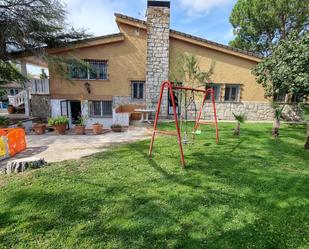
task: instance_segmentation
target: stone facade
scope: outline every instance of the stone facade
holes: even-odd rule
[[[245,113],[247,120],[258,121],[269,121],[273,120],[274,112],[272,108],[269,103],[251,102],[227,103],[221,102],[216,103],[217,116],[218,120],[235,120],[233,113],[237,114],[241,113]],[[301,120],[301,118],[297,104],[293,104],[289,105],[285,105],[282,115],[285,121],[297,121]],[[207,102],[204,107],[204,111],[201,119],[209,120],[213,120],[213,110],[212,103]],[[190,111],[188,117],[190,119],[194,120],[195,115],[195,111]]]
[[[160,90],[161,84],[164,80],[168,80],[169,70],[169,47],[170,41],[169,37],[170,29],[169,31],[170,23],[170,11],[169,7],[165,7],[153,6],[149,5],[147,11],[147,51],[146,74],[146,104],[147,108],[155,110]],[[165,91],[163,98],[161,109],[161,116],[167,116],[167,91]]]
[[[50,95],[44,95],[32,94],[31,97],[31,106],[32,116],[40,118],[45,119],[49,118],[51,115],[51,106]]]
[[[146,107],[146,103],[145,100],[141,99],[132,99],[132,97],[130,96],[113,96],[113,109],[116,108],[121,105],[135,104],[136,105],[145,105]]]

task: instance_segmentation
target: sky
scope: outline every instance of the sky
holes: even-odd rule
[[[229,16],[236,0],[171,0],[171,28],[175,30],[183,32],[227,45],[233,37],[233,32],[231,24],[229,22]],[[145,20],[147,0],[62,0],[67,11],[67,22],[75,28],[79,29],[83,28],[93,35],[98,36],[119,32],[115,20],[114,13],[120,13],[140,19]],[[39,73],[40,69],[30,68],[30,71],[35,74]]]

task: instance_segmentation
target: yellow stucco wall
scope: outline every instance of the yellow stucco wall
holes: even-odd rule
[[[140,30],[139,35],[136,35],[136,28],[125,25],[119,26],[121,32],[126,33],[124,41],[90,47],[75,49],[68,52],[57,53],[62,56],[67,53],[81,59],[85,59],[108,60],[108,70],[109,80],[75,80],[72,82],[65,80],[53,73],[52,68],[50,71],[50,86],[51,98],[58,99],[68,99],[72,100],[85,99],[93,100],[100,99],[111,100],[113,96],[126,96],[131,94],[131,80],[145,80],[146,68],[146,33],[144,30]],[[85,82],[90,82],[91,94],[88,94],[84,85]]]
[[[190,44],[182,40],[171,38],[170,47],[170,69],[173,69],[179,55],[180,53],[196,55],[201,69],[207,71],[210,67],[211,63],[215,62],[214,72],[212,76],[213,83],[219,83],[223,84],[221,88],[221,99],[223,99],[224,89],[224,84],[241,84],[240,101],[248,101],[265,102],[264,91],[262,87],[256,83],[255,77],[252,75],[251,70],[257,63],[249,60],[206,48],[196,45]]]
[[[107,60],[109,80],[74,80],[73,83],[62,79],[50,69],[50,86],[51,98],[76,100],[80,99],[99,100],[111,100],[113,96],[127,96],[131,94],[131,80],[145,80],[146,76],[146,29],[139,29],[139,35],[135,34],[138,28],[121,23],[118,24],[120,31],[125,35],[124,41],[90,47],[75,49],[68,53],[82,59],[88,59]],[[212,62],[215,61],[214,73],[212,77],[215,83],[222,83],[221,91],[222,99],[224,94],[224,84],[241,84],[240,101],[248,101],[265,102],[263,87],[257,84],[254,77],[251,73],[251,69],[256,65],[256,62],[225,53],[189,43],[185,41],[171,37],[170,44],[170,68],[173,68],[178,53],[188,53],[196,55],[199,61],[201,69],[207,70]],[[88,94],[84,85],[85,82],[90,82],[91,94]],[[67,52],[63,52],[58,55],[65,55]]]

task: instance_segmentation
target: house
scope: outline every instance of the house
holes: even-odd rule
[[[201,68],[207,70],[213,61],[215,63],[212,86],[215,92],[219,119],[233,119],[233,112],[245,112],[249,120],[273,120],[273,112],[268,102],[264,97],[264,89],[257,83],[250,70],[262,59],[255,54],[170,29],[170,1],[148,1],[147,14],[147,20],[145,21],[120,14],[114,14],[119,29],[119,33],[83,40],[66,47],[47,49],[48,54],[63,56],[72,56],[88,61],[94,70],[82,70],[73,66],[70,70],[71,81],[63,79],[53,68],[49,68],[50,82],[50,96],[44,96],[45,102],[49,99],[50,107],[45,108],[43,104],[38,105],[42,108],[47,110],[51,109],[51,116],[66,115],[70,118],[70,124],[73,125],[77,118],[82,115],[87,117],[87,126],[99,121],[108,127],[112,124],[116,108],[120,106],[131,105],[137,105],[155,109],[162,81],[167,80],[170,72],[175,66],[178,52],[197,55]],[[166,117],[170,114],[168,98],[165,94],[161,113]],[[297,115],[292,107],[289,111],[292,118]],[[210,103],[205,106],[206,113],[211,107]]]
[[[15,96],[22,91],[23,88],[22,85],[16,82],[11,82],[11,83],[3,85],[1,85],[0,89],[1,93],[0,100],[0,109],[6,109],[9,104],[12,105],[14,105]]]

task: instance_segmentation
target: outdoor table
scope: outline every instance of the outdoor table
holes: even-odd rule
[[[141,118],[140,122],[144,122],[151,123],[149,120],[149,114],[155,111],[154,109],[136,109],[133,111],[140,113],[141,113]],[[145,120],[144,118],[144,114],[146,114]]]

